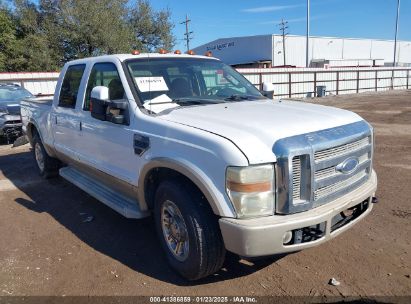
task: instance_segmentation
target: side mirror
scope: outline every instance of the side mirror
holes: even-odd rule
[[[94,99],[105,100],[109,100],[109,91],[108,87],[102,86],[97,86],[93,88],[91,92],[91,98]]]
[[[109,90],[107,87],[101,86],[97,86],[92,89],[90,97],[91,97],[90,104],[90,108],[91,116],[96,119],[104,121],[106,120],[106,115],[107,107],[106,103],[109,99]]]
[[[123,112],[128,111],[128,102],[124,100],[113,100],[113,101],[109,99],[109,88],[102,86],[97,86],[92,89],[91,93],[90,108],[91,116],[99,120],[105,121],[109,121],[116,124],[125,124],[125,118]]]
[[[264,82],[263,84],[263,88],[262,92],[263,96],[264,96],[270,99],[273,99],[274,91],[274,85],[272,83]]]

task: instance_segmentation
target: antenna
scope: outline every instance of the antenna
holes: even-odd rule
[[[184,39],[186,42],[187,53],[190,49],[190,45],[189,47],[190,41],[194,38],[192,37],[193,31],[189,31],[189,23],[192,20],[188,19],[188,15],[186,13],[186,16],[185,21],[180,22],[180,24],[185,24],[185,26],[186,30],[184,35],[185,37]]]
[[[397,39],[399,24],[400,5],[400,0],[397,0],[397,11],[396,18],[395,35],[394,48],[394,52],[393,67],[396,67],[397,65],[397,56],[396,52],[397,46]]]
[[[289,27],[288,26],[288,21],[284,21],[282,18],[281,21],[278,25],[280,28],[281,33],[282,37],[283,47],[283,64],[285,67],[286,63],[286,45],[285,43],[286,39],[286,35],[290,34],[287,32],[286,32]]]

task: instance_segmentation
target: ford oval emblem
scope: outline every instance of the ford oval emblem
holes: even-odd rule
[[[348,158],[341,163],[336,166],[336,170],[344,174],[348,174],[354,171],[357,167],[359,163],[359,162],[358,158]]]

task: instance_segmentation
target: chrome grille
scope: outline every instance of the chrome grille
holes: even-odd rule
[[[325,186],[318,189],[314,192],[314,200],[317,200],[323,197],[325,197],[352,185],[356,183],[362,179],[367,175],[367,170],[362,170],[362,171],[347,179],[340,181],[336,183]]]
[[[301,196],[301,158],[298,156],[293,158],[292,163],[292,168],[293,176],[292,180],[293,184],[293,200],[300,200]]]
[[[345,194],[361,186],[370,177],[372,170],[372,129],[369,124],[364,121],[359,121],[354,123],[294,136],[278,140],[272,148],[277,160],[276,171],[277,194],[276,213],[281,214],[291,214],[306,211],[328,203]],[[358,164],[352,162],[352,158],[358,159]]]
[[[360,139],[341,145],[314,152],[314,205],[317,206],[326,203],[334,198],[338,194],[350,192],[365,182],[371,170],[372,145],[371,136],[367,136]],[[355,172],[343,173],[336,169],[339,164],[352,157],[358,159],[358,164],[354,171]]]
[[[348,154],[355,151],[365,147],[370,144],[370,137],[366,137],[359,140],[346,144],[340,146],[327,149],[321,151],[315,152],[314,156],[315,162],[318,162],[332,158],[333,158]]]
[[[315,180],[319,180],[335,176],[339,174],[339,172],[337,171],[335,166],[331,166],[323,169],[317,170],[315,173]],[[359,160],[359,165],[360,165],[369,160],[369,153],[364,153],[358,158]]]
[[[333,167],[329,167],[321,170],[316,171],[315,174],[315,179],[317,180],[329,177],[335,175],[337,171],[336,172],[334,165]]]

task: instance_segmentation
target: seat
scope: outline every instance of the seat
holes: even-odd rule
[[[170,89],[170,94],[172,98],[176,98],[193,96],[193,92],[187,80],[183,78],[176,78],[171,82]]]
[[[114,79],[112,80],[111,80],[108,86],[109,90],[109,96],[110,100],[114,100],[123,99],[124,97],[124,89],[120,79]]]

